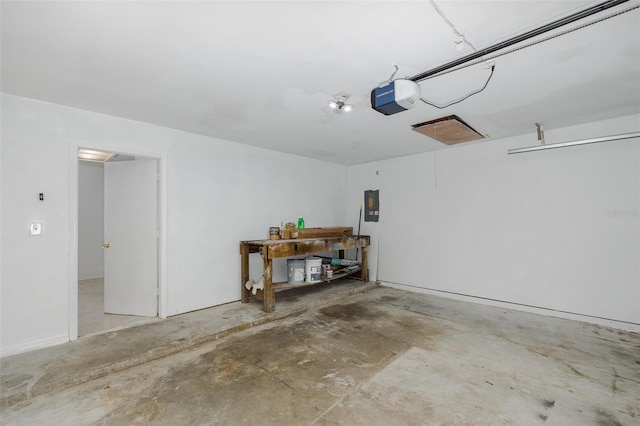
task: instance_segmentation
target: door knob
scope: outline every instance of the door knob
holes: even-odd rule
[[[104,243],[103,242],[102,247],[106,249],[110,248],[110,244],[108,243]]]

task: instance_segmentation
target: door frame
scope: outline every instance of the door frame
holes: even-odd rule
[[[69,173],[69,247],[68,318],[69,341],[78,340],[78,195],[79,169],[78,150],[84,148],[127,155],[140,156],[158,161],[159,178],[158,183],[158,227],[159,231],[158,244],[158,318],[167,318],[167,219],[167,180],[168,170],[166,153],[137,150],[122,146],[99,144],[72,144],[70,148],[69,159],[70,168]]]

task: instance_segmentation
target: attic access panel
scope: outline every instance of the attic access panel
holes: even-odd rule
[[[429,121],[412,125],[412,129],[415,131],[445,144],[450,145],[484,139],[484,136],[471,127],[456,115],[444,117]]]

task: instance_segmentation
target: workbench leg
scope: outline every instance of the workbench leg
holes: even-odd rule
[[[249,303],[251,295],[249,290],[244,286],[249,279],[249,250],[247,245],[241,243],[240,247],[241,261],[241,303]]]
[[[264,287],[263,291],[264,299],[264,311],[267,313],[271,313],[275,304],[275,292],[272,285],[272,260],[265,258],[268,256],[264,255],[263,262],[264,268],[263,266],[264,274],[263,272]]]
[[[361,273],[362,281],[366,284],[369,280],[368,257],[368,247],[366,246],[361,248]]]

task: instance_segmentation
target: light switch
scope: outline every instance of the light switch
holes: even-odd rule
[[[43,231],[43,226],[42,222],[30,222],[30,235],[34,236],[38,236],[42,235]]]

